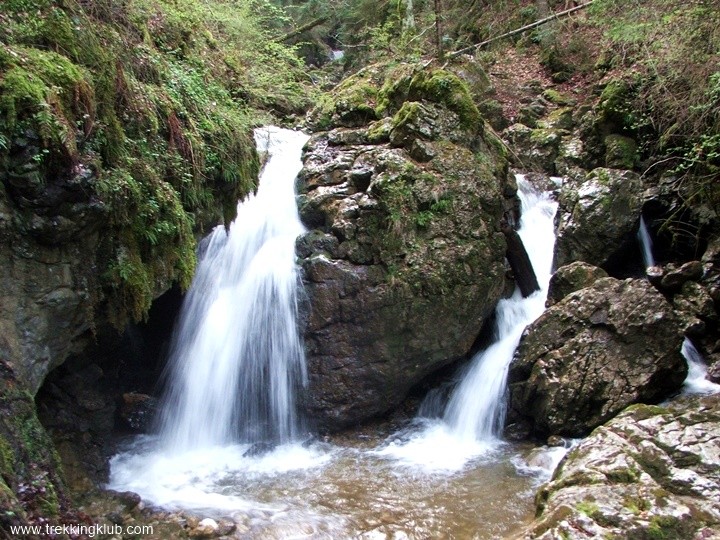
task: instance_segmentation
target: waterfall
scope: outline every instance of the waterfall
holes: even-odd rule
[[[541,289],[525,299],[517,288],[512,297],[500,301],[496,310],[495,342],[472,359],[468,372],[450,397],[443,419],[455,435],[467,440],[488,440],[494,438],[504,425],[506,382],[508,368],[525,327],[536,319],[544,310],[552,263],[555,238],[553,220],[558,205],[547,194],[536,192],[522,175],[518,175],[518,193],[521,203],[522,215],[518,232],[528,253]]]
[[[685,338],[681,351],[688,364],[688,374],[684,382],[682,392],[684,394],[707,394],[720,392],[720,385],[707,380],[707,367],[702,356],[689,339]]]
[[[428,469],[454,471],[463,468],[468,461],[496,447],[499,433],[503,426],[506,406],[506,381],[509,366],[524,329],[544,311],[554,252],[555,234],[554,221],[557,205],[549,193],[540,193],[521,175],[517,175],[522,214],[518,231],[528,254],[541,289],[525,298],[517,287],[512,296],[499,302],[496,311],[495,340],[488,348],[478,353],[471,361],[462,379],[451,394],[442,416],[437,418],[442,391],[431,392],[421,407],[421,415],[416,421],[423,426],[420,432],[401,433],[376,452],[380,455],[395,459],[408,466],[421,466]]]
[[[295,240],[303,231],[296,206],[294,181],[301,167],[301,150],[308,137],[300,132],[271,127],[256,130],[255,137],[259,152],[267,152],[267,160],[261,175],[258,191],[240,203],[236,219],[227,231],[220,225],[204,240],[196,274],[183,305],[179,322],[174,335],[166,376],[167,389],[162,401],[160,424],[161,439],[168,449],[180,451],[239,442],[275,441],[285,442],[297,437],[299,428],[295,410],[295,389],[306,380],[303,348],[297,332],[298,278],[295,262]]]
[[[643,260],[646,268],[653,266],[655,266],[655,262],[652,251],[652,240],[650,236],[649,231],[642,215],[641,214],[638,233],[638,237],[642,250]]]

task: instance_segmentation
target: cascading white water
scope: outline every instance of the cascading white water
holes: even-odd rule
[[[649,231],[643,217],[641,215],[638,232],[638,237],[642,250],[643,260],[646,268],[653,266],[655,266],[655,262],[652,251],[652,240],[650,236]]]
[[[683,385],[682,394],[708,394],[720,392],[720,385],[707,380],[707,367],[702,356],[689,339],[686,338],[683,343],[681,351],[688,364],[688,373]]]
[[[494,538],[532,517],[531,487],[536,480],[505,465],[516,449],[507,444],[488,466],[469,469],[451,478],[425,474],[425,462],[410,474],[397,474],[397,465],[360,438],[341,439],[343,448],[319,442],[281,444],[259,455],[249,452],[250,441],[274,421],[278,426],[270,435],[292,437],[292,377],[281,377],[275,387],[269,383],[274,359],[269,359],[268,371],[260,370],[244,351],[263,354],[288,349],[295,352],[293,238],[301,228],[295,220],[284,221],[281,216],[295,215],[291,186],[304,136],[270,129],[270,160],[262,177],[259,193],[241,206],[238,219],[228,236],[217,230],[208,240],[182,321],[173,354],[176,362],[168,383],[176,385],[166,400],[166,407],[178,407],[163,419],[163,438],[142,435],[126,442],[122,451],[110,460],[109,489],[138,492],[147,503],[169,509],[182,509],[204,516],[229,518],[237,527],[235,537],[254,538],[429,538],[441,530],[454,537]],[[228,393],[249,386],[241,378],[263,379],[267,393],[278,395],[254,407]],[[241,321],[234,309],[250,314],[268,296],[279,320],[267,322],[270,315],[263,308],[252,321]],[[265,320],[269,332],[280,333],[282,347],[271,346],[257,325]],[[456,437],[437,449],[445,465],[457,444]],[[300,356],[294,352],[286,357],[301,381],[304,373],[302,366],[293,364]],[[224,428],[219,417],[259,428]],[[189,351],[209,355],[196,367]],[[247,343],[239,332],[246,332],[260,343]],[[263,268],[271,273],[267,282],[259,277]],[[229,369],[234,358],[242,374]],[[279,414],[266,414],[278,403]],[[230,402],[240,413],[224,409]],[[278,180],[277,192],[267,181]],[[523,188],[523,201],[532,196]],[[525,209],[527,222],[533,209]],[[241,242],[235,234],[248,236]]]
[[[720,385],[713,383],[706,379],[707,373],[707,367],[701,354],[687,337],[682,343],[681,354],[686,360],[688,367],[688,373],[683,384],[682,394],[696,394],[715,393],[720,392]],[[641,215],[638,233],[638,237],[642,250],[645,267],[648,268],[655,265],[652,242],[644,219]]]
[[[167,448],[179,451],[239,442],[273,441],[286,442],[297,436],[298,424],[295,411],[295,386],[304,383],[306,377],[303,348],[297,333],[298,283],[295,261],[295,240],[304,230],[298,215],[295,198],[294,180],[301,167],[301,150],[308,137],[300,132],[270,127],[256,130],[255,135],[259,151],[267,153],[267,161],[261,176],[258,191],[239,204],[237,217],[227,233],[222,226],[217,227],[206,240],[194,280],[183,305],[180,321],[175,334],[168,366],[167,391],[162,401],[161,436]]]
[[[517,175],[522,214],[518,231],[529,257],[541,289],[524,299],[518,288],[511,297],[500,301],[496,309],[495,342],[474,357],[462,380],[452,393],[441,419],[426,422],[424,430],[405,439],[392,440],[377,453],[394,458],[409,465],[419,465],[434,469],[455,470],[462,467],[470,459],[495,446],[498,434],[504,422],[506,383],[508,368],[525,327],[536,319],[544,311],[554,252],[555,235],[554,222],[557,204],[548,193],[540,193],[521,175]]]
[[[546,194],[539,193],[519,174],[518,183],[522,214],[518,231],[532,264],[541,289],[524,299],[517,288],[512,297],[500,301],[496,309],[496,341],[486,349],[475,356],[467,373],[450,397],[444,417],[452,432],[463,439],[487,440],[495,437],[504,424],[506,379],[509,365],[525,327],[536,319],[544,310],[552,263],[555,238],[553,220],[558,205]]]

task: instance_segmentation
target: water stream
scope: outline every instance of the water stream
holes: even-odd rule
[[[303,346],[299,340],[296,320],[298,279],[295,262],[295,240],[303,231],[295,202],[294,179],[301,167],[300,152],[308,137],[302,133],[276,128],[261,128],[254,133],[259,150],[268,154],[258,191],[239,204],[237,218],[226,232],[223,226],[217,227],[204,242],[202,257],[182,308],[179,325],[175,332],[167,370],[167,391],[162,401],[161,437],[168,450],[180,451],[231,443],[267,441],[287,442],[299,436],[299,423],[295,413],[295,387],[306,380]]]
[[[713,383],[706,378],[707,374],[707,366],[702,355],[688,338],[685,338],[681,348],[681,353],[688,365],[688,373],[682,387],[681,394],[685,395],[696,394],[707,394],[720,392],[720,385]],[[643,217],[641,215],[638,233],[638,238],[642,251],[644,263],[646,268],[656,265],[653,253],[653,245],[649,231]]]
[[[519,195],[522,213],[518,232],[526,249],[541,288],[525,299],[517,288],[511,297],[500,301],[496,309],[495,342],[475,356],[457,386],[451,394],[442,415],[434,419],[418,419],[419,429],[400,435],[379,451],[385,455],[392,456],[401,462],[433,469],[458,470],[479,456],[497,451],[503,444],[498,435],[504,424],[506,404],[506,380],[509,366],[524,329],[544,311],[552,264],[555,235],[553,219],[558,205],[548,194],[536,191],[522,176],[518,175]]]
[[[197,274],[184,304],[172,350],[158,435],[130,438],[111,460],[110,489],[136,491],[147,503],[171,510],[190,510],[205,516],[228,517],[237,523],[236,538],[429,538],[441,532],[448,537],[489,539],[507,536],[532,519],[534,489],[548,475],[560,452],[552,452],[551,466],[526,466],[535,449],[530,445],[502,443],[497,436],[504,410],[503,395],[508,364],[524,327],[542,312],[552,259],[554,202],[519,178],[523,214],[520,231],[543,289],[524,300],[518,292],[498,305],[496,343],[474,359],[440,420],[419,419],[404,429],[381,427],[303,444],[303,427],[294,411],[294,390],[305,381],[304,361],[296,330],[297,294],[294,241],[302,231],[295,206],[294,179],[300,167],[300,153],[307,136],[294,132],[272,128],[257,131],[258,146],[269,153],[257,193],[240,204],[238,216],[228,232],[218,227],[204,243]],[[273,449],[259,455],[247,454],[257,441],[272,441]]]
[[[655,266],[655,262],[652,249],[653,248],[652,241],[650,234],[643,216],[641,214],[638,232],[638,237],[642,250],[643,260],[646,268]]]

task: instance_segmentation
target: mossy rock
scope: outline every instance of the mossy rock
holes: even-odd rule
[[[551,112],[542,120],[538,123],[538,127],[546,129],[564,130],[568,131],[572,129],[574,124],[573,117],[573,110],[569,107],[562,107],[564,108],[559,108]]]
[[[143,318],[154,296],[176,281],[187,285],[194,269],[195,235],[222,220],[229,222],[235,215],[237,200],[255,189],[259,166],[251,128],[269,117],[253,108],[275,102],[295,111],[304,100],[296,80],[297,57],[275,42],[269,52],[267,38],[255,32],[251,41],[259,46],[251,53],[258,66],[248,66],[237,40],[257,28],[254,20],[243,20],[243,28],[237,26],[239,16],[220,3],[157,4],[152,10],[153,32],[149,32],[150,16],[144,3],[124,3],[109,10],[102,4],[87,10],[82,3],[27,0],[3,4],[3,24],[7,27],[0,42],[0,176],[13,189],[13,200],[29,202],[17,216],[18,231],[46,244],[80,241],[84,230],[102,230],[102,241],[98,255],[100,282],[97,298],[106,297],[110,314],[120,328],[127,320]],[[75,224],[70,205],[57,204],[57,193],[66,190],[67,184],[80,185],[84,204],[94,213],[96,222]],[[73,229],[59,237],[44,237],[57,229],[56,222]],[[257,88],[271,81],[272,92]],[[221,35],[225,41],[213,37],[208,28]],[[222,15],[223,26],[215,24]]]
[[[54,520],[67,505],[60,463],[51,440],[37,418],[33,399],[16,378],[10,365],[0,359],[0,499],[4,511],[0,512],[0,530],[8,530],[8,525],[22,524],[29,519]]]
[[[486,99],[479,103],[478,109],[482,116],[484,117],[494,130],[499,132],[508,127],[509,123],[507,119],[505,118],[502,106],[497,100],[491,99]]]
[[[448,71],[440,69],[431,70],[423,69],[415,70],[408,72],[408,67],[403,67],[398,78],[398,70],[391,71],[388,75],[379,95],[378,110],[383,113],[388,112],[392,113],[398,110],[405,101],[427,101],[442,104],[458,115],[461,127],[467,130],[481,132],[483,127],[482,117],[471,95],[467,85],[456,75]]]
[[[563,107],[572,106],[576,105],[577,101],[558,91],[552,88],[549,88],[542,92],[542,97],[551,103],[558,106]]]
[[[322,130],[338,126],[347,127],[360,127],[380,118],[376,111],[379,89],[383,79],[384,65],[373,65],[365,68],[344,80],[321,98],[320,104],[311,111],[308,116],[308,123],[313,129]]]
[[[604,143],[606,148],[605,157],[605,164],[607,167],[621,169],[633,169],[638,163],[639,158],[638,151],[638,146],[634,139],[624,136],[616,134],[605,136]]]
[[[635,128],[637,116],[634,110],[633,102],[635,91],[634,86],[627,81],[620,79],[613,79],[606,84],[601,94],[596,110],[597,118],[601,131],[605,133],[631,133]]]

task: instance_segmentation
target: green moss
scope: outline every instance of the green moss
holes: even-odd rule
[[[9,166],[10,156],[30,155],[41,182],[69,176],[80,163],[97,179],[88,198],[96,197],[106,206],[112,230],[106,231],[99,260],[104,267],[102,286],[117,323],[143,316],[153,295],[173,281],[188,284],[195,263],[194,234],[201,225],[234,218],[237,200],[254,189],[259,167],[251,131],[253,126],[270,121],[270,115],[261,109],[281,102],[285,110],[299,110],[307,98],[300,84],[300,63],[291,50],[273,41],[268,32],[258,24],[270,6],[243,0],[231,4],[220,1],[167,3],[147,0],[118,4],[101,1],[86,9],[84,4],[43,0],[10,0],[3,4],[3,23],[7,28],[0,38],[0,165]],[[41,148],[16,147],[29,139],[41,141]],[[372,100],[367,92],[357,99]],[[365,110],[375,111],[372,101]]]
[[[576,504],[575,508],[580,512],[584,514],[589,517],[592,517],[599,512],[599,508],[597,504],[591,501],[581,501]]]
[[[322,97],[319,104],[312,112],[309,121],[316,129],[326,129],[333,125],[356,126],[364,125],[378,118],[376,107],[378,96],[378,83],[375,78],[377,72],[371,66],[346,79],[331,91]]]
[[[624,410],[623,414],[630,414],[638,421],[644,420],[656,416],[669,413],[667,409],[663,407],[655,405],[639,404],[635,404],[628,407]],[[598,174],[602,173],[607,174],[603,169],[597,169]]]
[[[542,94],[543,98],[552,103],[559,106],[563,107],[570,106],[574,106],[576,102],[575,100],[563,94],[552,88],[547,88]]]
[[[422,111],[420,103],[413,101],[409,101],[404,103],[398,112],[393,117],[391,123],[393,129],[400,127],[417,119],[420,115]]]
[[[683,522],[678,517],[667,515],[660,515],[658,516],[653,516],[648,527],[648,535],[653,540],[679,540],[687,538],[690,532]]]
[[[604,142],[606,147],[605,160],[606,167],[625,169],[633,169],[639,160],[637,143],[631,138],[615,134],[605,137]]]
[[[9,365],[0,360],[0,500],[3,504],[4,512],[0,513],[0,529],[4,524],[23,522],[27,517],[25,513],[47,519],[58,515],[61,509],[63,486],[59,459],[49,438],[36,416],[34,403],[30,395],[23,389],[15,378]]]
[[[416,71],[406,65],[400,69],[391,71],[388,75],[385,83],[379,94],[378,109],[382,112],[391,112],[400,108],[404,102],[425,100],[445,105],[448,109],[458,114],[462,128],[470,130],[481,130],[483,126],[482,117],[472,98],[467,85],[452,73],[441,69],[432,70],[422,69]]]
[[[367,134],[368,142],[372,144],[380,144],[388,141],[394,123],[389,119],[382,119],[375,122],[370,125]]]

